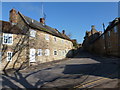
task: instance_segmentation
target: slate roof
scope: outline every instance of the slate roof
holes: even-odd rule
[[[26,32],[22,30],[20,29],[22,28],[20,28],[16,25],[13,26],[10,22],[0,20],[0,29],[3,29],[1,30],[3,33],[7,33],[18,34],[22,34],[23,35],[24,34],[25,36]]]
[[[57,30],[46,25],[44,25],[39,22],[28,17],[23,15],[22,13],[18,12],[18,13],[22,18],[25,22],[27,24],[32,28],[37,29],[37,30],[45,32],[58,37],[72,41],[71,40],[67,35],[61,33]]]

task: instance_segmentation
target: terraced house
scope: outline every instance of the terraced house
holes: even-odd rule
[[[18,12],[14,9],[13,9],[11,10],[10,11],[10,22],[2,21],[0,21],[0,26],[2,29],[2,35],[1,33],[2,38],[2,42],[1,49],[2,47],[1,56],[2,56],[1,63],[0,63],[2,66],[1,68],[2,70],[12,68],[18,68],[32,64],[39,63],[43,63],[61,59],[65,58],[67,53],[73,48],[73,45],[70,38],[65,34],[65,30],[61,33],[56,29],[50,27],[45,24],[45,20],[44,18],[40,18],[40,22],[39,22],[28,17],[23,15],[22,13]]]
[[[120,57],[120,18],[117,18],[115,19],[111,22],[110,22],[108,26],[104,32],[105,33],[100,34],[102,33],[96,34],[99,32],[96,32],[90,35],[87,34],[90,32],[86,32],[86,34],[83,44],[84,48],[89,51],[93,53],[99,54],[102,55],[107,55]],[[97,35],[96,37],[94,36]]]

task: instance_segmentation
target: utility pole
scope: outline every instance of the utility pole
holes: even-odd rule
[[[104,39],[104,46],[105,44],[104,50],[105,48],[105,55],[107,52],[107,48],[106,43],[106,39],[105,30],[105,26],[103,22],[103,26],[104,34],[103,32],[104,37],[103,35]]]

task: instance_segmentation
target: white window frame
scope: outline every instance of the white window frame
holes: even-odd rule
[[[49,56],[50,54],[50,50],[49,49],[45,49],[45,56]]]
[[[62,43],[64,43],[64,40],[62,40]]]
[[[36,31],[32,29],[28,30],[30,31],[30,36],[32,37],[36,37]]]
[[[57,50],[54,50],[54,54],[55,56],[59,54],[58,53]],[[56,51],[56,55],[55,53]]]
[[[117,33],[118,31],[118,27],[116,26],[114,26],[114,33]]]
[[[3,33],[3,44],[12,45],[13,43],[13,34]],[[4,41],[7,40],[6,42]],[[9,40],[10,40],[10,41],[9,42]]]
[[[30,49],[29,60],[31,62],[36,62],[36,49],[32,48]]]
[[[54,35],[54,40],[56,43],[57,39]]]
[[[37,55],[40,56],[42,56],[42,51],[43,53],[42,49],[38,49]]]
[[[45,38],[48,42],[49,40],[49,35],[47,34],[46,33]]]
[[[62,52],[63,57],[65,54],[64,49]]]
[[[12,61],[13,53],[14,52],[8,51],[7,54],[7,61]],[[10,55],[11,53],[11,56],[8,56],[8,53]]]

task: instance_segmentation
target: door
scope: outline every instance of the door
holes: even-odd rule
[[[36,52],[34,48],[33,48],[31,49],[30,50],[30,62],[35,62],[35,52]]]

